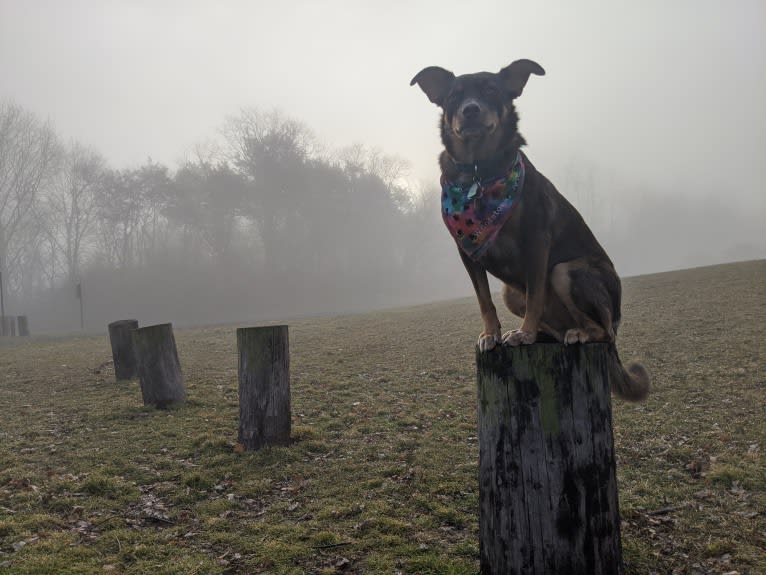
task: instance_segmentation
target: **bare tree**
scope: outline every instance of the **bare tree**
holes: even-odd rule
[[[13,291],[26,294],[38,293],[47,288],[52,288],[58,275],[58,259],[55,246],[49,243],[47,234],[44,226],[45,218],[39,214],[37,209],[33,207],[33,212],[27,217],[14,238],[13,244],[14,248],[10,250],[6,261],[7,269],[15,271],[11,277]]]
[[[108,172],[104,177],[103,192],[99,197],[98,206],[98,248],[104,263],[114,268],[126,268],[143,263],[167,242],[167,221],[162,214],[167,198],[170,182],[167,168],[160,164],[152,163],[150,159],[147,164],[137,169]]]
[[[397,208],[405,212],[415,208],[415,196],[407,179],[411,165],[408,161],[398,156],[385,154],[378,148],[370,148],[358,142],[352,145],[342,148],[337,154],[337,159],[345,172],[351,180],[366,176],[372,176],[380,180],[388,191],[389,199],[393,201]]]
[[[57,248],[57,253],[62,258],[66,276],[69,282],[74,282],[78,277],[82,260],[88,247],[88,243],[95,231],[98,200],[103,191],[105,176],[105,161],[98,153],[75,143],[65,154],[58,174],[48,192],[44,197],[46,228],[49,241]]]
[[[0,103],[0,272],[3,278],[11,277],[8,284],[11,289],[18,288],[19,270],[7,266],[13,253],[27,248],[28,237],[21,241],[21,232],[30,215],[41,188],[47,183],[55,172],[59,155],[59,147],[56,135],[49,123],[42,123],[37,117],[14,104],[9,103]],[[20,261],[20,257],[13,255],[14,262]]]

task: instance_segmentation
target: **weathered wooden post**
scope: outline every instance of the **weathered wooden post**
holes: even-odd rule
[[[0,335],[9,336],[15,336],[15,316],[2,316],[0,319]]]
[[[255,450],[267,445],[289,445],[291,425],[288,325],[237,329],[240,416],[238,440],[245,450]]]
[[[18,333],[19,337],[28,337],[30,334],[28,324],[28,319],[26,315],[17,317],[18,327]]]
[[[479,442],[480,446],[480,556],[482,573],[497,575],[525,574],[611,575],[622,573],[619,512],[612,430],[610,390],[608,376],[609,344],[564,345],[557,343],[538,343],[534,345],[500,349],[489,353],[477,353]]]
[[[171,323],[138,328],[132,331],[138,371],[144,405],[154,405],[160,408],[165,408],[171,405],[185,401],[185,389]]]
[[[139,328],[138,320],[129,319],[127,320],[119,320],[108,324],[108,330],[111,346],[116,378],[117,382],[133,379],[137,376],[137,365],[132,331]]]

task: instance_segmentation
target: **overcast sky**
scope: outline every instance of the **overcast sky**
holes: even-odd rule
[[[115,167],[136,166],[148,157],[173,166],[195,145],[215,135],[227,115],[249,106],[278,109],[307,123],[329,147],[361,142],[410,160],[413,177],[437,181],[437,110],[409,80],[427,65],[440,65],[456,72],[495,71],[518,58],[533,58],[547,70],[546,77],[533,77],[517,104],[530,155],[545,173],[566,161],[586,161],[638,186],[676,186],[685,193],[725,196],[744,210],[766,212],[766,4],[763,0],[709,1],[558,1],[499,2],[397,1],[232,1],[0,0],[0,98],[9,98],[53,122],[60,134],[100,150]]]

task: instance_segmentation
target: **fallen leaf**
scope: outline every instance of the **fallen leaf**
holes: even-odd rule
[[[695,493],[694,492],[694,497],[698,499],[709,499],[713,497],[714,497],[714,493],[710,490],[708,489],[704,489]]]

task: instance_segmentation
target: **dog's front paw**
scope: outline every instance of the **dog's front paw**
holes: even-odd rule
[[[506,345],[515,347],[521,345],[527,345],[535,343],[538,334],[535,332],[522,331],[521,329],[515,329],[507,332],[503,337],[503,344]]]
[[[565,345],[568,345],[580,343],[585,343],[589,341],[589,335],[583,330],[576,328],[567,330],[564,336],[564,341]]]
[[[501,343],[501,338],[499,334],[489,334],[482,332],[479,337],[477,344],[481,352],[486,352],[494,349],[497,345]]]

